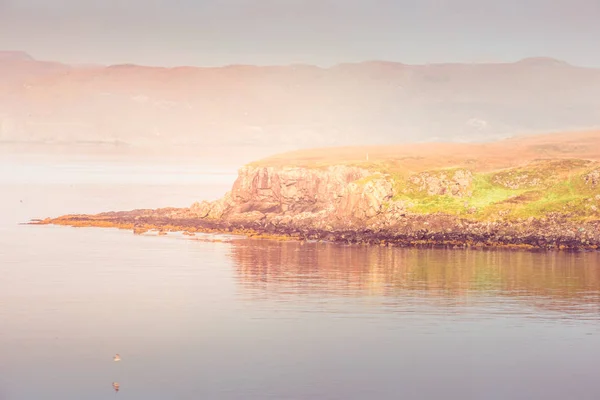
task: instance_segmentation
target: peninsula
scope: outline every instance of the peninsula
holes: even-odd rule
[[[109,212],[93,215],[69,215],[30,222],[36,224],[129,228],[139,234],[153,230],[161,233],[180,231],[192,236],[197,232],[233,233],[261,237],[332,241],[350,244],[368,244],[390,246],[504,247],[540,249],[598,249],[600,245],[600,130],[523,136],[490,143],[423,143],[406,145],[312,149],[281,154],[243,166],[231,190],[217,201],[193,203],[189,208],[170,208]]]

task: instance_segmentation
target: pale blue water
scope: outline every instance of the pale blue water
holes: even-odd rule
[[[186,205],[203,198],[216,198],[229,189],[236,170],[201,166],[141,166],[128,162],[107,165],[57,161],[23,165],[13,160],[0,165],[0,400],[83,399],[241,399],[600,399],[600,256],[596,253],[577,254],[393,249],[239,240],[212,242],[179,236],[135,236],[131,232],[108,229],[17,225],[25,220],[69,213]],[[116,394],[111,385],[119,381],[121,390]],[[122,355],[122,362],[112,362],[115,353]]]

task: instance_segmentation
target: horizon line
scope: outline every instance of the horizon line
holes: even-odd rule
[[[362,61],[342,61],[326,66],[308,63],[296,62],[277,64],[261,64],[233,63],[214,65],[181,65],[171,66],[148,64],[140,64],[128,62],[107,64],[90,62],[70,63],[56,60],[44,59],[39,59],[33,56],[29,52],[21,50],[0,50],[0,55],[5,54],[12,54],[24,56],[22,61],[28,61],[54,63],[75,67],[119,68],[134,67],[140,67],[166,69],[195,68],[203,68],[207,69],[212,68],[251,67],[308,67],[320,69],[330,69],[348,65],[371,64],[387,64],[397,66],[415,67],[422,66],[463,65],[509,65],[522,63],[524,64],[529,63],[543,65],[560,65],[581,68],[599,69],[600,67],[590,67],[575,65],[567,61],[549,56],[532,56],[519,59],[512,61],[477,61],[461,62],[457,61],[416,63],[407,63],[386,59],[366,59]]]

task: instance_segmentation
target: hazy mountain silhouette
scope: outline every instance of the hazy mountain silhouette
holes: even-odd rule
[[[520,133],[579,129],[600,126],[600,69],[582,68],[557,60],[542,57],[525,59],[514,63],[406,65],[401,63],[374,61],[323,68],[308,65],[264,66],[235,65],[216,68],[179,67],[161,68],[130,65],[96,66],[71,66],[58,63],[37,61],[23,52],[0,52],[0,141],[121,142],[137,145],[285,144],[299,147],[331,145],[371,144],[437,140],[470,141],[491,140]]]

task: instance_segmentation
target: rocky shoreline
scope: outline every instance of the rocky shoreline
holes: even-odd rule
[[[462,221],[462,229],[429,229],[426,224],[448,222],[446,216],[430,216],[426,218],[412,217],[406,219],[404,229],[397,227],[387,229],[355,228],[348,227],[326,230],[305,226],[278,226],[262,221],[247,221],[243,223],[234,223],[227,221],[213,221],[185,217],[189,209],[180,209],[181,216],[166,216],[159,210],[152,211],[150,216],[147,211],[135,211],[92,215],[70,215],[57,218],[30,222],[35,225],[62,225],[74,227],[96,227],[126,229],[138,234],[155,231],[160,235],[170,232],[182,232],[191,236],[200,233],[234,234],[261,238],[281,240],[320,241],[354,245],[374,245],[394,247],[497,248],[556,250],[600,250],[600,222],[582,225],[570,224],[562,224],[558,230],[556,222],[525,221],[517,224],[500,223],[494,224],[485,224]]]
[[[243,167],[230,193],[217,201],[196,203],[188,208],[171,208],[110,212],[93,215],[69,215],[30,222],[41,225],[51,224],[79,227],[110,227],[131,230],[137,234],[153,231],[163,234],[177,231],[192,235],[197,232],[210,233],[227,233],[266,238],[388,246],[418,246],[460,248],[471,247],[493,247],[530,249],[595,250],[600,248],[600,220],[583,221],[571,220],[568,215],[550,213],[542,218],[510,219],[501,217],[483,221],[443,213],[425,214],[414,213],[401,201],[393,201],[393,185],[385,176],[355,167],[337,166],[320,170],[299,168]],[[466,173],[459,171],[456,179],[446,182],[457,196],[466,191],[467,185]]]
[[[109,227],[132,230],[137,234],[155,230],[160,234],[177,231],[193,236],[197,232],[238,234],[262,238],[387,246],[463,247],[576,250],[600,250],[600,162],[587,159],[561,158],[539,159],[533,157],[528,163],[491,170],[481,161],[453,162],[453,168],[418,170],[403,170],[388,161],[369,166],[349,163],[329,165],[295,166],[260,164],[251,164],[241,168],[231,190],[218,200],[197,202],[187,208],[170,208],[109,212],[93,215],[68,215],[29,222],[38,225],[64,225],[78,227]]]

